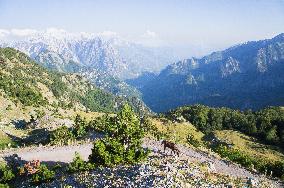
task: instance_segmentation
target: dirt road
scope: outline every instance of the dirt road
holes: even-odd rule
[[[37,159],[44,162],[62,162],[66,163],[71,162],[73,158],[76,151],[81,155],[84,160],[87,160],[91,152],[93,145],[92,143],[88,143],[81,145],[69,146],[55,147],[46,147],[28,148],[18,149],[13,151],[3,152],[0,155],[0,157],[8,156],[13,154],[17,154],[21,159],[26,161],[30,161],[34,159]],[[216,170],[216,172],[226,174],[232,176],[246,178],[244,177],[260,178],[260,175],[254,174],[238,165],[221,160],[190,148],[182,146],[178,146],[182,153],[182,157],[190,161],[209,162],[213,162]],[[155,153],[164,154],[162,146],[160,142],[152,140],[144,139],[143,147],[151,149]]]

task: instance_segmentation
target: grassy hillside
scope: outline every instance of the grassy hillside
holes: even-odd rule
[[[157,129],[160,132],[167,137],[167,139],[171,140],[175,142],[183,143],[183,144],[187,143],[187,137],[188,135],[192,135],[195,139],[201,142],[204,135],[205,134],[200,131],[198,131],[196,127],[195,127],[190,123],[186,122],[182,122],[182,123],[168,121],[167,119],[159,118],[153,118],[151,121],[153,124]]]
[[[257,158],[260,158],[264,160],[273,161],[282,161],[284,160],[284,156],[283,149],[282,151],[279,147],[268,145],[266,145],[261,143],[256,139],[252,137],[248,136],[237,131],[229,130],[223,130],[221,131],[215,131],[214,134],[216,137],[225,142],[228,143],[232,144],[234,149],[237,149],[245,153],[250,156]]]

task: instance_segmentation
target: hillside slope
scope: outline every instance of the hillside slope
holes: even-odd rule
[[[36,63],[23,53],[11,48],[0,48],[0,80],[1,102],[1,115],[3,118],[8,114],[12,114],[9,110],[14,109],[14,115],[20,114],[21,109],[35,108],[50,109],[55,110],[59,108],[66,109],[70,109],[86,111],[113,112],[120,108],[121,104],[127,101],[129,103],[135,108],[137,112],[147,111],[147,108],[143,104],[143,103],[136,99],[120,97],[116,96],[97,88],[91,84],[88,80],[77,74],[66,74],[49,71]],[[15,109],[18,109],[17,113]]]
[[[284,33],[271,39],[253,42],[248,42],[244,44],[235,46],[223,51],[213,53],[200,59],[195,58],[183,60],[169,66],[165,69],[157,76],[140,89],[143,94],[143,100],[151,109],[158,112],[165,111],[180,106],[199,103],[211,106],[222,106],[240,109],[257,109],[271,105],[284,105],[284,78],[283,74],[284,68]]]
[[[13,41],[3,38],[0,41],[0,47],[11,47],[19,50],[25,53],[42,65],[52,70],[70,73],[78,73],[88,77],[89,80],[98,87],[107,91],[111,92],[116,95],[125,96],[132,96],[139,97],[139,93],[135,88],[128,85],[122,80],[136,77],[145,71],[157,72],[171,63],[177,60],[171,49],[160,47],[148,47],[125,40],[118,36],[107,37],[99,34],[80,34],[63,31],[53,30],[46,30],[24,37],[20,37]]]

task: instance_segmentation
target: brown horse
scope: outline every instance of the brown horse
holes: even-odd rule
[[[174,155],[176,153],[179,157],[180,151],[177,147],[176,144],[165,140],[163,140],[161,144],[165,145],[164,146],[164,153],[166,148],[172,149],[171,150],[171,154],[173,151]]]

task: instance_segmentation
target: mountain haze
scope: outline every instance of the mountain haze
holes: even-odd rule
[[[124,79],[135,78],[145,71],[158,72],[176,59],[176,58],[172,51],[168,48],[148,47],[138,44],[126,41],[118,36],[108,37],[100,35],[81,33],[82,34],[69,33],[65,31],[53,31],[53,32],[46,30],[35,34],[12,41],[2,42],[0,46],[5,47],[11,47],[19,50],[27,54],[37,62],[52,70],[69,73],[77,73],[86,77],[94,84],[98,87],[116,95],[140,97],[140,93],[134,88],[123,82]]]
[[[199,103],[211,106],[238,108],[239,109],[257,109],[271,105],[284,105],[284,78],[283,74],[284,68],[284,34],[281,34],[271,39],[244,43],[240,45],[234,46],[223,51],[215,52],[200,59],[196,58],[186,59],[170,65],[166,68],[157,76],[140,89],[143,95],[143,101],[155,111],[165,111],[180,106]],[[127,83],[135,83],[135,79]]]

